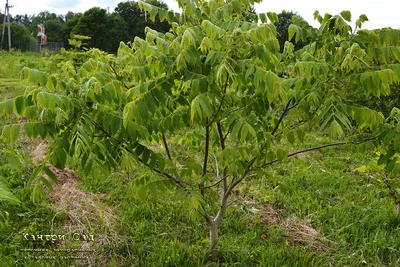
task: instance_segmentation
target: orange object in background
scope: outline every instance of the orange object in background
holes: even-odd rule
[[[42,45],[46,45],[47,43],[47,37],[48,36],[44,35],[42,37]]]
[[[39,24],[38,27],[38,35],[37,33],[38,40],[40,45],[44,45],[47,44],[47,36],[45,34],[45,29],[43,24]]]

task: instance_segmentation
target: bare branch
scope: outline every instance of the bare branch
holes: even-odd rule
[[[220,122],[219,121],[216,125],[216,127],[217,131],[221,146],[221,147],[222,152],[225,148],[225,139],[222,132],[222,127]],[[227,183],[226,179],[228,170],[227,171],[227,167],[225,167],[223,171],[223,185],[224,193],[226,192],[227,188]]]
[[[253,158],[249,163],[246,169],[241,177],[236,180],[233,180],[226,191],[221,205],[227,202],[223,202],[225,198],[227,199],[234,188],[241,182],[242,182],[251,171],[251,169],[257,158]],[[341,145],[350,144],[349,142],[338,142],[336,143],[328,144],[306,149],[289,154],[288,157],[290,157],[298,154],[316,150],[328,147]],[[274,163],[278,162],[278,160],[273,160],[275,161],[272,161],[255,168],[256,169],[257,169],[271,165]],[[372,137],[371,138],[367,138],[363,141],[361,142],[357,142],[354,144],[359,144],[367,142],[373,140],[374,140],[378,137]],[[216,218],[218,218],[218,216],[221,212],[221,209],[220,211]]]
[[[223,95],[221,99],[220,104],[216,112],[210,121],[209,120],[208,126],[210,126],[214,121],[220,112],[222,107],[226,92],[228,84],[229,76],[227,76],[224,89],[223,90]]]
[[[349,144],[361,144],[370,141],[374,140],[378,137],[370,137],[372,138],[367,138],[361,142],[354,142],[356,143],[348,142],[339,142],[328,144],[323,145],[306,149],[298,151],[292,153],[287,156],[288,158],[302,153],[318,150],[324,148],[335,146],[337,146]],[[273,164],[274,163],[278,162],[278,160],[274,160],[260,166],[255,169],[266,167]]]
[[[169,160],[172,160],[169,148],[164,134],[163,132],[162,137],[164,146]]]
[[[209,130],[209,126],[208,119],[206,119],[206,128],[205,147],[205,151],[203,165],[203,171],[202,176],[203,178],[206,174],[207,168],[208,157],[210,136]]]
[[[233,179],[229,186],[224,192],[224,194],[222,198],[219,211],[217,215],[214,220],[218,225],[220,221],[221,221],[226,211],[227,207],[227,201],[234,187],[236,187],[247,175],[250,171],[250,170],[256,159],[255,157],[254,159],[250,161],[244,173],[239,179],[235,180]]]
[[[272,132],[271,131],[271,135],[274,135],[278,129],[283,119],[287,112],[297,106],[297,104],[296,104],[291,107],[289,107],[292,101],[292,99],[290,99],[286,105],[285,108],[280,117]]]
[[[214,183],[208,186],[204,186],[199,188],[202,189],[206,189],[211,188],[219,184],[224,181],[227,181],[225,180],[229,177],[228,176],[224,176],[224,177],[220,179]]]
[[[234,188],[244,179],[251,170],[251,168],[255,162],[256,160],[256,158],[253,158],[249,163],[246,169],[243,174],[240,178],[236,180],[232,180],[232,181],[227,190],[225,194],[229,195]]]

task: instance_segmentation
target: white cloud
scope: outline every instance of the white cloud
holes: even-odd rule
[[[30,15],[39,13],[46,10],[53,13],[53,12],[60,15],[65,14],[69,11],[78,12],[84,12],[89,9],[93,7],[110,8],[110,12],[112,12],[117,4],[122,1],[114,0],[55,0],[42,0],[38,1],[26,0],[9,0],[9,4],[15,6],[9,11],[13,15],[22,14],[26,14]],[[2,8],[0,7],[3,13],[4,11],[4,7]]]

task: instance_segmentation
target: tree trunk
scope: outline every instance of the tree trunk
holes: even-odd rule
[[[213,220],[214,221],[211,221],[209,226],[210,228],[210,253],[209,260],[213,262],[215,262],[219,260],[220,252],[220,248],[218,242],[218,223]]]

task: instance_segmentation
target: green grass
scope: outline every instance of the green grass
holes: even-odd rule
[[[398,266],[400,262],[400,220],[387,189],[366,176],[355,173],[354,169],[366,163],[372,155],[367,153],[358,151],[356,147],[347,146],[327,149],[294,159],[267,169],[264,176],[256,179],[246,187],[246,183],[240,188],[241,196],[229,209],[220,229],[221,246],[226,266],[358,266],[365,264],[369,266]],[[85,178],[82,183],[83,187],[98,192],[96,189],[110,194],[107,203],[111,206],[115,206],[119,217],[118,228],[120,234],[129,240],[127,247],[116,248],[122,265],[155,266],[197,266],[203,264],[208,244],[208,230],[202,220],[193,220],[182,207],[182,202],[169,195],[143,202],[134,199],[132,190],[126,185],[130,183],[127,177],[105,176],[99,172],[92,177]],[[324,248],[317,249],[292,238],[280,224],[266,225],[259,209],[260,205],[272,205],[282,217],[282,221],[295,218],[308,223],[330,241]],[[249,205],[246,200],[251,200]]]
[[[370,176],[352,171],[358,167],[365,164],[374,156],[371,148],[367,148],[366,152],[359,151],[356,146],[333,147],[292,158],[284,163],[272,165],[250,183],[244,183],[237,191],[238,196],[234,197],[220,228],[220,240],[223,257],[222,266],[400,266],[400,219],[387,189]],[[108,173],[98,169],[88,177],[81,176],[79,187],[89,193],[106,193],[108,197],[100,202],[112,208],[117,218],[115,228],[117,238],[99,248],[99,254],[108,255],[107,265],[99,259],[98,264],[105,266],[202,266],[208,249],[208,228],[202,220],[191,216],[173,190],[163,195],[143,201],[137,200],[131,182],[146,171],[139,168],[131,171],[129,176],[124,172]],[[4,266],[41,266],[41,262],[21,259],[24,254],[19,251],[20,246],[39,247],[49,244],[21,244],[21,232],[45,233],[52,227],[57,231],[61,231],[61,226],[68,221],[68,216],[56,215],[55,207],[49,202],[35,204],[29,199],[33,189],[25,186],[33,167],[25,144],[20,141],[14,147],[28,159],[18,169],[5,154],[6,144],[0,142],[0,178],[24,204],[18,207],[5,203],[0,203],[0,257]],[[25,84],[18,80],[18,66],[14,66],[8,75],[3,76],[0,68],[0,100],[7,99],[23,92]],[[326,241],[313,243],[304,236],[296,236],[302,229],[289,230],[284,224],[291,221],[297,221],[314,230]],[[35,66],[45,66],[47,59],[36,55],[18,56],[5,55],[0,61],[13,62]],[[303,146],[309,147],[332,141],[322,134],[308,136],[304,145],[297,144],[289,150],[293,151]],[[0,115],[0,127],[15,120]],[[99,224],[90,226],[100,235],[106,229]],[[66,261],[57,266],[71,266],[74,262]],[[264,211],[263,206],[271,207],[274,213]],[[219,266],[209,262],[208,266]],[[46,266],[56,266],[49,262]],[[77,165],[71,162],[70,166]]]

